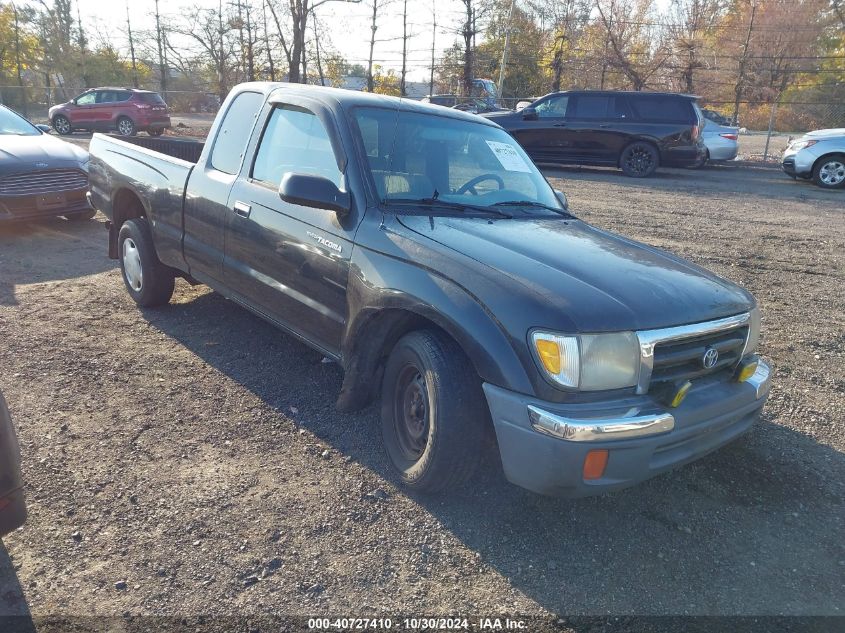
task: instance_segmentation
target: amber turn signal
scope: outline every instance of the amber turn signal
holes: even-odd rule
[[[737,383],[746,381],[754,375],[757,369],[758,365],[757,359],[748,360],[742,361],[738,367],[735,375]]]
[[[583,471],[583,476],[584,480],[593,480],[600,479],[604,474],[608,459],[609,451],[604,448],[599,450],[592,450],[588,452],[584,462]]]

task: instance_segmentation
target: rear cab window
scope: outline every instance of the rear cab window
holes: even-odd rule
[[[264,97],[261,93],[253,92],[242,92],[236,96],[229,106],[218,130],[215,139],[209,162],[213,169],[235,176],[240,170],[254,124],[264,101]]]

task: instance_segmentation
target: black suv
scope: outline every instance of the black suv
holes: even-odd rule
[[[629,176],[644,177],[652,175],[659,165],[685,167],[694,166],[704,158],[706,150],[701,138],[702,118],[694,96],[668,93],[604,91],[567,91],[546,95],[518,112],[491,113],[482,115],[501,125],[518,141],[536,163],[565,163],[618,166]]]

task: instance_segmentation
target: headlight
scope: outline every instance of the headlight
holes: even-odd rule
[[[744,351],[745,356],[755,353],[759,343],[761,324],[761,317],[759,307],[755,306],[750,313],[749,332],[747,342]]]
[[[561,386],[588,391],[604,390],[630,387],[636,384],[639,367],[639,352],[637,336],[632,332],[625,332],[589,335],[567,336],[549,332],[535,331],[531,335],[534,351],[541,367],[550,379]]]
[[[819,141],[816,140],[806,140],[802,141],[795,141],[787,148],[793,151],[798,151],[814,145]]]

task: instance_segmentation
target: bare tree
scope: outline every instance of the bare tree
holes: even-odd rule
[[[669,42],[674,54],[674,67],[678,72],[680,88],[688,93],[694,93],[695,71],[705,67],[705,55],[709,39],[713,36],[715,28],[723,15],[725,4],[725,0],[673,0],[668,13],[666,31]]]

